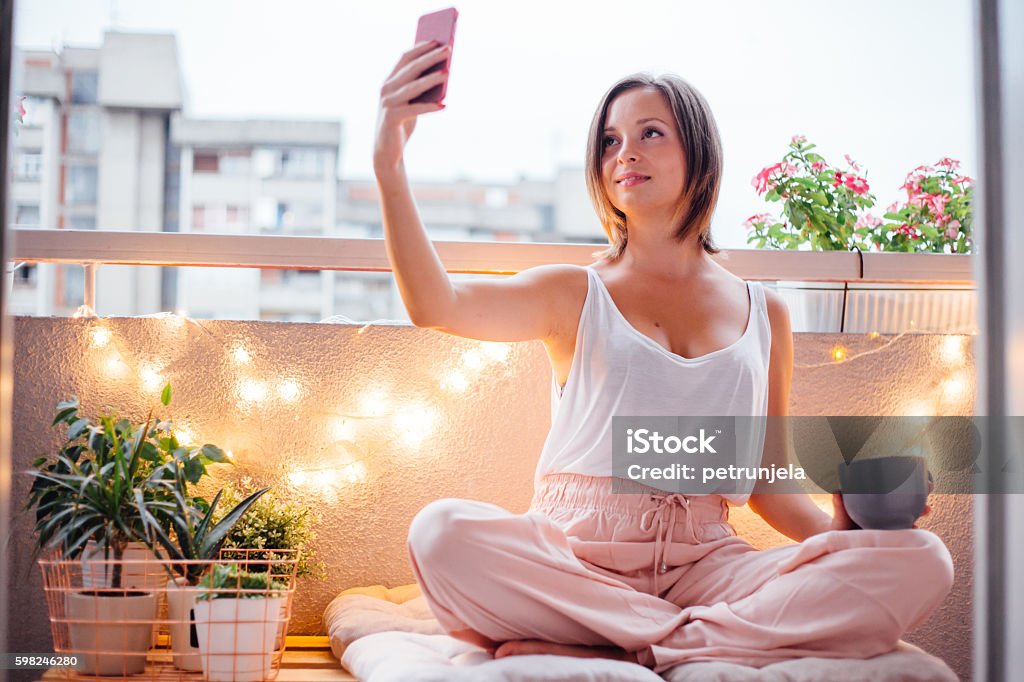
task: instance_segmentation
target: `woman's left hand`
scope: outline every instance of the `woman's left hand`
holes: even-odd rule
[[[854,522],[846,512],[841,493],[835,492],[832,500],[834,509],[833,518],[829,530],[850,530],[862,528]]]

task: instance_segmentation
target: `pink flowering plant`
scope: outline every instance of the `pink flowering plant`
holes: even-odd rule
[[[923,164],[907,175],[902,188],[907,192],[907,199],[904,203],[895,202],[887,208],[884,218],[890,222],[879,222],[873,241],[878,249],[885,243],[887,251],[920,252],[962,254],[970,253],[972,246],[972,221],[973,179],[959,172],[960,162],[947,157],[938,161],[934,166]]]
[[[859,165],[847,155],[847,166],[843,171],[829,165],[822,156],[813,151],[817,145],[808,143],[803,135],[794,135],[791,140],[788,151],[779,163],[764,168],[752,179],[752,185],[768,202],[783,201],[782,216],[777,218],[768,213],[752,215],[744,224],[750,232],[747,243],[756,242],[758,247],[795,249],[808,242],[813,250],[846,250],[855,245],[865,250],[869,248],[868,238],[873,228],[858,219],[858,212],[874,206],[875,198],[869,191],[869,185]]]

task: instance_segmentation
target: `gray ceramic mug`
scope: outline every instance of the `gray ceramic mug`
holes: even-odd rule
[[[863,459],[856,459],[848,464],[844,462],[837,466],[843,502],[848,516],[862,529],[910,529],[923,512],[927,502],[929,481],[932,477],[923,458],[908,456],[892,456]]]

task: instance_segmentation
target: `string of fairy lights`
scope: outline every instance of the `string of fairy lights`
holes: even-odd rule
[[[966,407],[965,403],[973,383],[973,375],[967,364],[968,351],[976,331],[969,334],[950,334],[946,332],[922,330],[916,325],[914,320],[910,320],[909,328],[887,339],[877,347],[851,354],[846,345],[839,343],[831,346],[827,360],[816,363],[794,363],[794,369],[815,369],[849,363],[863,357],[883,352],[898,342],[908,334],[933,334],[937,339],[936,356],[943,371],[932,377],[930,386],[902,405],[900,412],[902,416],[933,416],[941,414],[961,414]],[[865,336],[870,340],[878,340],[883,338],[879,332],[872,331]]]
[[[355,412],[327,412],[329,446],[340,455],[318,467],[294,468],[286,474],[288,482],[296,488],[309,488],[332,494],[343,484],[364,482],[367,475],[365,463],[370,454],[362,444],[371,436],[374,443],[400,446],[407,450],[420,448],[433,433],[439,418],[433,399],[396,401],[380,386],[370,386],[354,397]],[[214,340],[234,370],[235,408],[244,414],[266,407],[273,401],[294,405],[309,395],[309,387],[294,376],[282,376],[270,379],[255,375],[247,369],[253,365],[254,351],[243,341],[226,342],[199,321],[179,311],[140,316],[162,319],[175,331],[189,325],[201,330],[205,338]],[[140,388],[150,394],[158,395],[171,376],[177,360],[163,363],[150,359],[133,359],[122,347],[116,334],[88,306],[81,306],[72,317],[94,319],[97,323],[88,331],[90,346],[100,356],[95,360],[108,378],[126,380],[134,375]],[[453,395],[464,393],[491,365],[508,363],[511,347],[507,343],[472,341],[455,364],[435,369],[435,379],[440,392]],[[189,420],[172,420],[172,430],[183,447],[195,447],[205,442]],[[355,333],[363,335],[376,321],[362,325]],[[236,457],[231,449],[223,448],[232,461]]]
[[[433,396],[418,400],[395,401],[381,386],[370,386],[353,398],[358,410],[353,413],[328,412],[329,445],[344,453],[345,461],[324,462],[320,467],[296,468],[287,473],[288,483],[297,488],[316,489],[323,493],[334,493],[340,485],[364,482],[367,475],[365,462],[371,454],[363,444],[367,436],[410,449],[418,449],[434,433],[439,417]],[[309,388],[297,377],[285,375],[269,379],[252,373],[254,350],[242,340],[227,342],[181,310],[141,316],[164,320],[174,331],[193,326],[216,343],[234,370],[235,406],[240,413],[250,413],[276,400],[285,405],[296,404],[309,395]],[[931,391],[924,392],[930,399],[916,397],[903,406],[903,415],[937,415],[942,410],[959,414],[974,382],[966,361],[971,335],[956,335],[933,332],[937,338],[937,357],[944,372],[937,373]],[[81,306],[73,317],[96,320],[89,332],[90,347],[100,356],[95,360],[109,378],[126,380],[134,375],[141,389],[158,396],[181,357],[170,363],[144,358],[135,359],[123,349],[116,334],[87,306]],[[442,394],[462,394],[494,364],[507,364],[512,344],[463,340],[471,344],[453,365],[434,368],[436,385]],[[867,350],[853,353],[842,343],[830,347],[826,361],[794,365],[795,369],[808,370],[846,364],[890,348],[908,334],[923,332],[911,321],[910,328]],[[205,442],[189,420],[174,420],[171,426],[180,444],[195,447]],[[376,324],[378,320],[360,326],[356,333],[360,336]],[[865,336],[873,342],[884,338],[877,332]],[[230,458],[234,459],[233,450],[223,448]]]

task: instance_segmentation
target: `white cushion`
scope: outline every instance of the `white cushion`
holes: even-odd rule
[[[896,650],[870,659],[797,658],[757,668],[722,662],[695,662],[678,665],[660,675],[636,664],[597,658],[580,658],[546,655],[513,656],[495,660],[483,649],[445,635],[415,584],[391,589],[375,586],[345,590],[328,605],[323,618],[334,655],[362,682],[658,682],[663,679],[672,682],[827,682],[958,682],[958,678],[943,661],[902,640]]]

